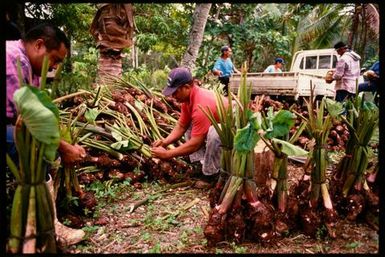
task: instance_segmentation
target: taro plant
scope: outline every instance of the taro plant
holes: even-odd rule
[[[280,110],[274,113],[272,107],[270,107],[266,115],[259,115],[262,113],[255,113],[260,116],[262,120],[261,122],[263,131],[261,134],[261,138],[269,149],[274,153],[274,161],[272,175],[271,173],[270,185],[271,197],[276,190],[277,192],[278,210],[283,213],[286,211],[287,205],[288,191],[287,170],[288,156],[305,156],[309,153],[301,148],[293,144],[305,128],[307,122],[302,122],[298,130],[294,133],[290,139],[284,141],[288,136],[290,128],[293,127],[296,116],[291,112],[287,110]]]
[[[342,106],[329,104],[329,109],[335,111],[329,112],[325,117],[325,105],[328,100],[325,96],[318,106],[314,100],[314,87],[310,84],[310,100],[308,101],[304,98],[309,115],[308,119],[298,113],[295,113],[298,115],[307,123],[306,128],[309,134],[314,140],[314,146],[311,150],[309,162],[308,162],[311,169],[311,190],[308,205],[302,212],[301,216],[305,233],[314,235],[317,228],[320,224],[320,216],[315,214],[315,213],[319,208],[318,204],[321,199],[323,200],[325,223],[330,237],[335,237],[335,233],[334,228],[337,215],[332,202],[329,192],[326,173],[328,161],[327,150],[326,148],[328,135],[332,126],[332,118],[343,111],[341,107]]]
[[[338,165],[336,176],[337,181],[341,188],[340,193],[344,201],[342,203],[347,212],[347,219],[354,220],[367,209],[366,217],[375,216],[367,219],[370,224],[378,223],[374,226],[378,227],[379,197],[373,193],[367,183],[366,174],[369,160],[369,142],[379,122],[379,109],[373,102],[365,101],[361,96],[356,96],[356,99],[346,101],[346,115],[341,115],[341,119],[347,124],[350,135],[347,145],[344,156]]]
[[[11,214],[9,247],[9,251],[13,253],[35,253],[39,252],[52,253],[56,253],[56,247],[54,223],[54,211],[51,196],[45,182],[47,169],[49,163],[54,161],[60,140],[59,123],[59,111],[45,91],[45,80],[48,69],[48,58],[44,57],[42,72],[41,90],[30,85],[22,84],[22,80],[19,72],[20,87],[14,94],[14,100],[18,114],[14,132],[15,142],[19,157],[19,165],[17,166],[7,154],[7,164],[14,175],[18,183],[14,196]],[[20,63],[18,60],[19,71],[20,71]]]

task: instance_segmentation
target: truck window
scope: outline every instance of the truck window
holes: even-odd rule
[[[317,60],[317,56],[307,56],[305,60],[306,60],[305,63],[305,69],[316,69]]]
[[[333,59],[332,68],[336,68],[337,58],[337,56],[335,55],[333,55]]]
[[[319,69],[330,69],[331,60],[331,56],[330,55],[326,55],[322,56],[320,54],[319,59]]]
[[[304,59],[302,56],[301,61],[299,67],[301,69],[303,69],[304,63]]]

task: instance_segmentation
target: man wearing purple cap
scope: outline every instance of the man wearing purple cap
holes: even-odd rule
[[[199,107],[200,106],[205,109],[209,108],[216,118],[217,122],[219,122],[216,105],[215,92],[199,87],[193,79],[191,72],[187,68],[181,67],[172,70],[169,74],[167,85],[163,91],[164,96],[171,96],[181,103],[181,114],[176,126],[168,136],[164,139],[155,141],[151,150],[153,157],[164,159],[168,159],[179,156],[190,155],[190,161],[200,161],[202,164],[202,171],[204,175],[209,176],[217,174],[220,166],[220,140],[214,128],[209,120]],[[166,149],[167,146],[179,140],[186,132],[190,135],[185,143],[172,149]],[[227,106],[228,100],[224,98],[224,102]],[[203,154],[198,152],[204,148]],[[191,129],[191,135],[189,132]]]

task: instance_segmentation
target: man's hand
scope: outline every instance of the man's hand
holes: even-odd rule
[[[154,158],[158,158],[163,160],[170,159],[169,153],[168,150],[167,151],[164,147],[160,146],[157,146],[159,147],[152,147],[151,149],[152,157]]]
[[[325,82],[329,84],[332,83],[334,79],[333,78],[334,72],[333,70],[329,70],[326,74],[325,78]]]
[[[221,76],[222,75],[222,71],[218,70],[213,70],[213,74],[216,76]]]
[[[370,70],[366,71],[363,75],[365,77],[370,80],[377,79],[379,78],[377,74],[372,70]]]
[[[154,147],[166,146],[164,144],[164,140],[162,139],[160,139],[155,141],[152,143],[153,148]]]
[[[84,148],[77,144],[73,145],[72,145],[68,143],[63,140],[62,139],[60,143],[59,150],[64,166],[69,166],[74,165],[78,162],[82,160],[86,155],[86,152]]]

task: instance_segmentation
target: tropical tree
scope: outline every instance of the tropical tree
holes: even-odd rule
[[[96,46],[99,50],[100,54],[98,64],[98,76],[99,82],[105,82],[110,81],[111,76],[122,76],[122,64],[121,55],[122,49],[130,47],[132,45],[132,41],[134,30],[134,24],[133,9],[131,4],[100,4],[96,14],[91,25],[90,31],[96,41]]]
[[[213,4],[197,4],[193,16],[193,24],[192,24],[189,36],[189,44],[181,62],[181,66],[186,66],[193,70],[195,67],[195,63],[202,41],[205,27],[211,6]]]

